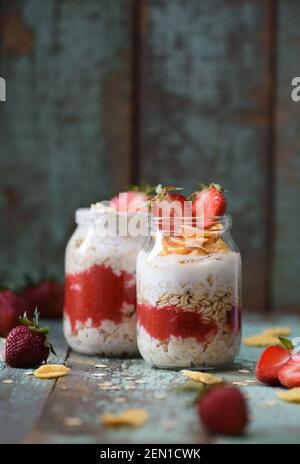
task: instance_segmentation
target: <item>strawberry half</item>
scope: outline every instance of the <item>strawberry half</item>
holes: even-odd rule
[[[63,312],[64,296],[64,284],[51,280],[47,280],[31,286],[24,291],[22,296],[26,302],[28,308],[32,314],[35,308],[39,308],[40,313],[41,317],[48,318],[60,318]],[[23,315],[24,309],[22,313]]]
[[[40,328],[38,324],[38,313],[36,309],[32,321],[28,320],[26,313],[24,315],[20,320],[21,324],[14,328],[9,334],[6,341],[5,350],[5,362],[12,367],[21,368],[25,368],[34,367],[42,363],[47,361],[50,351],[55,354],[54,349],[47,339],[47,335],[49,331],[49,328]]]
[[[279,369],[278,374],[278,378],[281,384],[284,386],[288,388],[299,387],[300,385],[300,355],[297,355],[292,358],[288,360],[288,361],[284,366]]]
[[[271,346],[264,350],[259,359],[256,366],[256,376],[258,380],[264,383],[271,385],[277,385],[279,382],[279,373],[282,367],[286,365],[289,361],[291,357],[291,352],[286,348],[278,346]]]
[[[201,216],[203,215],[205,219],[204,222],[204,227],[208,228],[212,226],[214,222],[211,218],[218,216],[223,216],[226,211],[227,204],[223,189],[219,184],[212,183],[208,186],[201,184],[197,185],[201,188],[189,196],[189,199],[192,200],[192,213],[193,217]]]
[[[19,324],[19,317],[23,314],[26,309],[26,302],[19,296],[10,290],[6,289],[0,291],[0,337],[6,337],[13,328]]]

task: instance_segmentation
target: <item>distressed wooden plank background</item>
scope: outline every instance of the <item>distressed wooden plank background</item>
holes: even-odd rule
[[[108,197],[131,181],[145,180],[179,184],[192,191],[197,181],[219,181],[228,190],[229,206],[234,218],[233,234],[243,254],[244,268],[244,306],[248,310],[271,311],[283,308],[298,309],[300,301],[297,285],[300,263],[298,252],[300,177],[298,130],[300,106],[290,100],[291,79],[298,74],[300,0],[291,1],[165,0],[43,0],[43,8],[38,0],[0,0],[0,73],[7,81],[7,102],[0,104],[1,167],[0,172],[0,231],[1,249],[0,272],[9,272],[15,281],[27,270],[34,274],[42,267],[59,276],[63,276],[63,252],[65,243],[73,227],[73,212],[78,207]]]

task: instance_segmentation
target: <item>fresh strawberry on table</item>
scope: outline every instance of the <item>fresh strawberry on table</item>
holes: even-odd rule
[[[300,356],[299,354],[295,356],[292,357],[294,358],[289,359],[287,363],[279,369],[278,374],[278,378],[281,384],[286,387],[289,388],[299,387],[300,385]]]
[[[282,367],[286,365],[289,361],[291,357],[291,351],[285,347],[277,346],[270,346],[264,350],[259,359],[256,366],[256,376],[258,380],[264,383],[271,385],[277,385],[280,381],[279,377],[279,373]]]
[[[209,390],[200,399],[198,403],[198,413],[203,423],[211,432],[228,435],[238,435],[243,432],[248,422],[248,415],[246,399],[239,389],[235,387],[227,385],[218,385]]]
[[[35,284],[31,283],[25,290],[22,295],[27,305],[27,310],[32,311],[32,313],[36,307],[39,310],[41,317],[48,318],[60,318],[63,312],[64,296],[64,285],[61,283],[54,280],[46,280]]]
[[[226,199],[224,193],[224,191],[220,185],[215,183],[211,183],[208,187],[204,184],[198,184],[199,189],[189,196],[188,200],[192,201],[192,213],[193,217],[204,216],[204,227],[208,228],[212,226],[214,222],[211,218],[218,216],[222,216],[225,214],[227,205]]]
[[[38,311],[35,310],[32,321],[28,319],[26,313],[20,319],[20,324],[10,332],[7,338],[5,346],[5,361],[9,366],[19,368],[27,368],[34,367],[42,363],[47,361],[50,351],[55,354],[53,347],[48,341],[47,336],[50,328],[40,328],[38,322]]]
[[[8,289],[0,290],[0,337],[6,337],[9,333],[19,322],[19,317],[23,314],[26,309],[26,303],[24,299],[12,291]]]

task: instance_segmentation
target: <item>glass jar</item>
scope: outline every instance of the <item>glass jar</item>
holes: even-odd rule
[[[112,216],[116,223],[121,217],[126,220],[132,214],[112,212],[104,208],[85,208],[76,211],[76,219],[77,227],[67,245],[65,260],[65,292],[64,315],[64,333],[67,341],[71,348],[78,352],[86,354],[96,354],[108,356],[134,355],[138,353],[136,342],[136,257],[145,240],[144,236],[131,236],[125,226],[125,234],[121,234],[117,227],[114,233],[107,234],[107,225],[108,215]]]
[[[179,230],[176,226],[176,233],[167,233],[162,225],[162,218],[152,218],[151,227],[151,234],[143,249],[139,252],[137,260],[137,329],[138,348],[143,358],[152,365],[165,368],[205,367],[209,368],[229,365],[239,352],[241,336],[241,259],[240,254],[230,235],[231,216],[209,218],[210,227],[200,218],[185,218]]]

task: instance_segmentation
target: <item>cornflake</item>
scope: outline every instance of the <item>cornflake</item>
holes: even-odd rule
[[[33,374],[36,378],[45,379],[51,379],[56,378],[67,375],[70,371],[70,368],[68,368],[64,365],[56,364],[46,364],[41,366],[33,372]]]
[[[277,345],[275,346],[281,346],[281,342],[277,336],[260,333],[261,334],[254,335],[247,338],[243,341],[244,345],[250,347],[265,347]]]
[[[193,380],[207,385],[214,385],[223,383],[225,381],[219,377],[209,373],[200,372],[198,371],[183,370],[181,371],[184,376],[188,377]]]
[[[296,387],[289,390],[284,390],[277,392],[277,397],[284,401],[295,403],[300,403],[300,387]]]
[[[139,408],[133,408],[126,410],[119,414],[105,414],[101,417],[101,421],[103,425],[107,426],[112,427],[124,426],[139,427],[145,424],[149,417],[148,413],[146,410]]]
[[[291,334],[291,330],[290,327],[271,327],[266,329],[261,333],[268,335],[275,336],[288,336]]]

